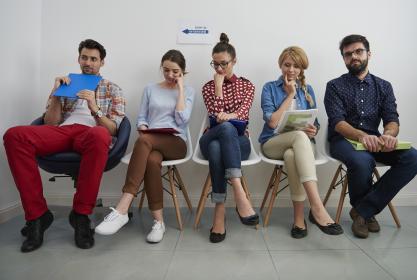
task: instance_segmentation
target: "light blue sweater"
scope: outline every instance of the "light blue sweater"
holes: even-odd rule
[[[185,103],[186,107],[183,111],[177,111],[176,106],[178,93],[178,89],[170,89],[162,88],[159,84],[155,83],[156,84],[149,84],[144,90],[139,109],[139,114],[137,120],[137,128],[141,125],[145,125],[149,128],[173,128],[180,132],[177,136],[181,137],[185,141],[187,141],[186,135],[188,123],[191,115],[195,92],[194,89],[188,86],[184,86]]]

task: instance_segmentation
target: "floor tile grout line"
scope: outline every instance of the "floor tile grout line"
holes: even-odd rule
[[[363,253],[379,267],[385,272],[393,279],[396,280],[395,276],[394,275],[393,276],[391,272],[384,268],[384,266],[382,265],[376,260],[369,255],[365,250],[355,243]],[[351,236],[347,236],[353,243],[354,241]],[[376,249],[375,247],[374,249]]]
[[[265,237],[265,229],[263,226],[260,230],[262,231],[262,238],[265,244],[266,250],[269,256],[273,266],[276,273],[276,277],[277,276],[279,280],[280,279],[278,267],[277,267],[273,258],[269,247]]]

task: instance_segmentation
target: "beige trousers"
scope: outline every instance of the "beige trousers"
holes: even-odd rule
[[[316,169],[314,161],[314,145],[304,131],[294,131],[290,132],[287,132],[273,137],[263,144],[261,148],[266,157],[273,159],[284,160],[287,172],[290,190],[291,198],[294,201],[304,201],[306,197],[305,191],[302,183],[310,181],[317,181]]]

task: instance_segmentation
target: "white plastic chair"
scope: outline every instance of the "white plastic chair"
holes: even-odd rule
[[[283,187],[279,190],[279,184],[288,178],[286,173],[283,169],[285,164],[284,160],[271,159],[265,156],[261,148],[259,153],[261,160],[267,163],[271,164],[275,166],[269,181],[261,206],[260,211],[262,212],[266,202],[269,196],[269,202],[267,210],[265,215],[263,219],[264,223],[264,227],[268,226],[271,213],[275,201],[278,194],[288,186],[288,184]],[[325,155],[316,148],[315,155],[315,166],[326,164],[328,160]]]
[[[325,150],[325,154],[329,161],[336,163],[338,167],[332,180],[329,188],[324,199],[323,203],[325,206],[333,190],[335,190],[340,184],[342,187],[338,205],[335,220],[336,223],[339,223],[343,207],[344,201],[346,194],[348,194],[348,190],[347,169],[342,162],[334,158],[330,154],[330,147],[329,142],[327,139],[327,130],[326,128]],[[397,227],[400,228],[401,226],[399,218],[394,207],[390,201],[388,205],[390,211],[392,215]],[[380,175],[377,169],[379,167],[387,167],[383,164],[376,161],[376,167],[374,168],[373,175],[374,182],[380,179]]]
[[[171,160],[166,160],[161,163],[162,167],[167,167],[167,171],[160,176],[164,179],[169,182],[170,188],[169,190],[164,187],[164,190],[172,197],[176,213],[179,229],[182,230],[183,226],[178,202],[177,198],[176,189],[177,188],[182,192],[186,201],[188,207],[191,212],[192,210],[192,206],[189,197],[182,179],[178,170],[176,166],[180,164],[184,163],[191,159],[193,151],[193,148],[189,128],[187,128],[187,141],[186,143],[187,147],[187,151],[186,155],[183,159]],[[139,209],[141,209],[143,205],[144,199],[146,195],[143,186],[138,193],[142,193],[141,194],[139,205]],[[132,153],[129,153],[123,157],[121,161],[126,164],[129,164]]]
[[[194,226],[195,230],[198,227],[205,204],[211,188],[211,179],[210,172],[208,172],[202,191],[198,205],[197,210]],[[208,117],[205,118],[202,123],[195,149],[192,159],[195,162],[199,164],[208,166],[209,164],[208,160],[204,157],[201,151],[199,144],[199,140],[203,134],[208,125]],[[247,166],[256,164],[262,161],[255,151],[250,137],[249,137],[251,148],[251,152],[247,160],[241,160],[241,166]],[[243,169],[242,174],[241,180],[243,188],[249,200],[250,200],[250,195],[247,184],[246,180],[243,174]]]

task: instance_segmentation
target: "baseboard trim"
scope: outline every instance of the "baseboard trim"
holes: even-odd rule
[[[19,200],[11,203],[2,209],[0,209],[0,223],[4,223],[12,218],[23,214],[23,209]],[[73,201],[73,193],[61,193],[57,194],[51,193],[45,196],[49,205],[62,206],[71,206]],[[392,203],[396,206],[417,206],[417,194],[403,194],[399,193],[394,199]],[[115,206],[119,200],[120,195],[116,194],[105,194],[98,197],[102,199],[103,207]],[[279,195],[274,204],[274,207],[291,207],[292,205],[289,195]],[[339,195],[334,195],[328,200],[326,207],[337,207],[339,198]],[[252,204],[256,207],[260,207],[263,197],[262,195],[251,195]],[[174,205],[171,197],[165,194],[164,201],[164,207],[173,207]],[[194,208],[197,207],[200,197],[198,196],[190,196],[191,203]],[[178,196],[179,207],[187,207],[186,202],[180,193]],[[226,207],[235,207],[235,204],[231,197],[226,200]],[[210,198],[207,198],[206,207],[212,207],[215,205],[210,202]],[[344,207],[350,207],[349,200],[347,197],[344,203]],[[132,205],[137,206],[140,200],[136,197]],[[147,203],[145,198],[144,207],[147,207]]]
[[[23,214],[23,209],[20,201],[16,201],[11,203],[5,207],[1,209],[0,210],[0,223],[3,223],[19,215]]]
[[[57,194],[50,193],[46,197],[48,204],[60,206],[71,206],[73,199],[73,193],[63,194]],[[417,206],[417,194],[403,194],[399,193],[393,200],[393,204],[397,206]],[[117,204],[120,198],[120,194],[104,194],[99,196],[102,200],[104,208],[105,207],[113,206]],[[291,207],[292,203],[288,194],[282,194],[284,195],[279,195],[274,204],[274,207]],[[337,207],[339,200],[339,195],[334,194],[334,195],[330,197],[325,207]],[[256,195],[251,196],[252,204],[256,207],[260,207],[263,199],[263,195]],[[164,193],[164,207],[173,207],[174,205],[170,196]],[[191,203],[193,207],[197,207],[200,197],[201,196],[190,196]],[[181,193],[177,196],[180,207],[187,207],[186,202]],[[226,201],[226,207],[235,207],[235,204],[231,195]],[[347,196],[344,203],[344,207],[350,207],[349,199]],[[212,207],[215,205],[210,202],[210,196],[206,203],[206,207]],[[139,198],[135,198],[133,205],[138,205],[139,201]],[[147,205],[146,198],[143,206]]]

